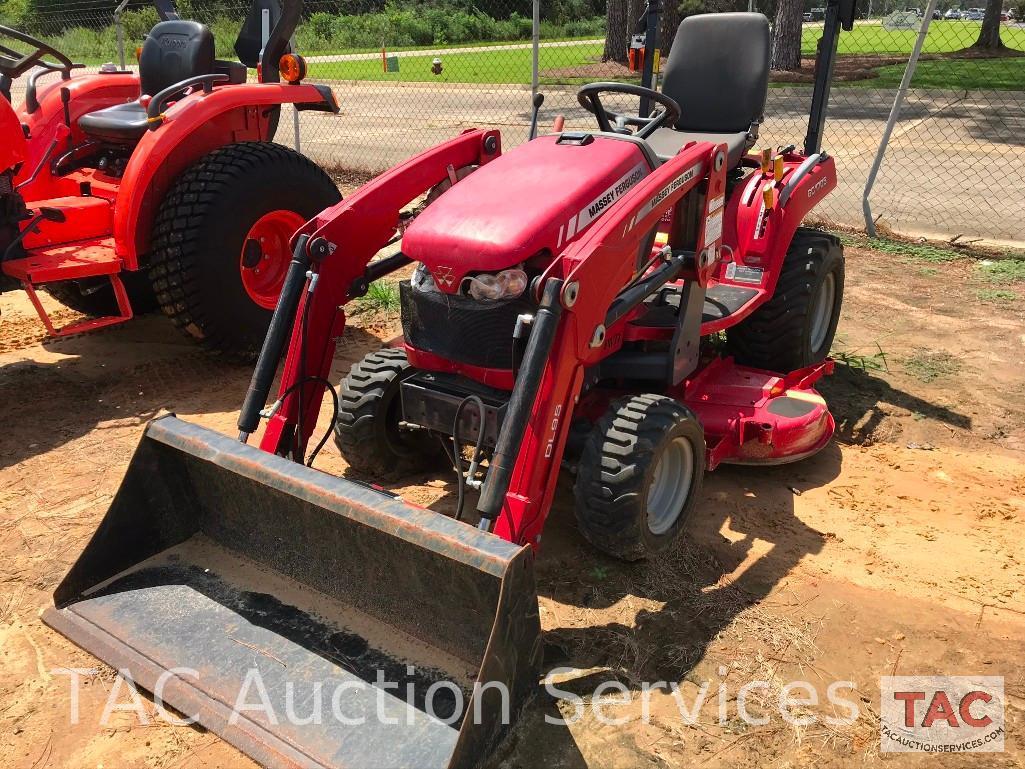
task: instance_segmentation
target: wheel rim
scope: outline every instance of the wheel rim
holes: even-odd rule
[[[832,273],[828,273],[818,289],[812,313],[812,322],[810,335],[811,349],[813,353],[819,352],[825,343],[831,323],[833,306],[835,301],[836,289],[835,277]]]
[[[652,534],[660,535],[669,531],[679,518],[689,497],[694,475],[694,450],[690,441],[683,437],[678,437],[667,446],[656,464],[647,497],[647,519],[648,527]]]
[[[282,286],[291,256],[289,245],[290,237],[305,223],[305,218],[296,212],[279,208],[264,215],[252,225],[243,242],[239,264],[242,282],[249,297],[258,305],[266,309],[274,309]],[[251,240],[259,245],[259,250],[254,250],[250,245]]]

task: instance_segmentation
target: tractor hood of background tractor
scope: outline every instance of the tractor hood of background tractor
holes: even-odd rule
[[[455,293],[467,273],[492,272],[513,267],[544,251],[554,255],[578,237],[597,218],[652,170],[640,148],[633,142],[597,136],[587,143],[569,142],[559,136],[546,136],[530,141],[476,170],[445,192],[415,219],[403,236],[403,252],[426,265],[442,292]]]

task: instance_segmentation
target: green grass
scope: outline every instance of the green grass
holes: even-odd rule
[[[925,89],[988,90],[1025,90],[1025,57],[994,59],[954,59],[919,61],[912,82],[912,88]],[[904,65],[882,66],[877,71],[879,77],[843,84],[871,88],[897,88],[904,74]]]
[[[1013,302],[1017,300],[1018,296],[1015,292],[1003,289],[981,289],[976,292],[979,300],[986,303],[997,304],[1005,304]]]
[[[363,61],[310,63],[311,77],[328,80],[501,84],[508,83],[526,84],[530,81],[532,51],[528,48],[513,50],[477,51],[442,55],[443,73],[435,76],[431,71],[433,56],[404,56],[399,59],[400,72],[384,73],[379,57]],[[1025,57],[997,59],[959,59],[920,61],[913,85],[919,88],[1025,90]],[[877,25],[859,25],[841,38],[841,53],[846,54],[883,54],[906,55],[914,45],[915,33],[907,30],[890,32]],[[545,84],[588,82],[596,76],[569,77],[553,74],[554,70],[597,64],[602,52],[602,44],[581,43],[557,48],[542,48],[540,52],[541,81]],[[969,22],[936,23],[932,25],[926,49],[927,53],[942,53],[960,50],[974,42],[980,24]],[[892,89],[898,85],[905,69],[902,64],[880,67],[878,78],[842,83],[836,86]],[[1005,26],[1001,34],[1006,45],[1025,50],[1025,29]],[[812,57],[821,29],[813,27],[804,30],[803,47],[805,55]],[[486,47],[509,43],[488,43]],[[953,30],[944,24],[957,25]]]
[[[867,238],[858,236],[842,235],[841,239],[845,246],[864,248],[879,252],[886,253],[928,263],[940,263],[957,261],[965,259],[966,255],[958,251],[926,243],[916,243],[880,238]]]
[[[984,278],[991,282],[1004,284],[1018,282],[1025,282],[1025,259],[1011,258],[981,262],[978,267]]]
[[[930,383],[937,380],[953,376],[960,370],[961,365],[957,358],[945,351],[917,350],[903,362],[905,370],[908,374],[925,383]]]
[[[913,49],[918,33],[918,29],[888,31],[879,23],[856,24],[852,31],[841,33],[839,48],[840,54],[909,54]],[[977,38],[981,27],[981,22],[957,21],[935,21],[931,23],[923,51],[925,53],[947,53],[964,49],[972,45]],[[1001,38],[1005,45],[1020,50],[1025,50],[1025,28],[1001,25]],[[814,27],[804,26],[802,37],[802,52],[807,56],[813,56],[821,33],[821,25]]]
[[[400,71],[396,73],[384,73],[380,57],[369,60],[334,62],[314,62],[309,65],[312,78],[317,79],[411,82],[472,83],[530,83],[532,54],[529,47],[522,49],[485,51],[445,54],[441,56],[443,71],[441,75],[434,75],[431,70],[433,56],[404,56],[399,58]],[[584,44],[540,50],[540,70],[587,65],[599,59],[602,52],[602,44]]]
[[[400,305],[399,284],[392,282],[378,281],[370,284],[368,292],[365,296],[358,298],[356,302],[355,314],[373,314],[394,313],[398,312]]]

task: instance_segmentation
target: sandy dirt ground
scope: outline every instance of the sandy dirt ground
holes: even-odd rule
[[[795,465],[770,468],[725,467],[707,477],[701,502],[680,546],[658,560],[629,566],[598,555],[575,532],[569,483],[558,494],[537,566],[546,666],[571,669],[559,679],[562,690],[589,694],[600,681],[620,681],[630,694],[598,701],[605,714],[625,720],[616,727],[599,722],[589,699],[581,719],[564,726],[545,725],[544,715],[573,714],[572,700],[542,693],[492,761],[493,767],[604,767],[1022,766],[1025,685],[1025,303],[1019,298],[996,305],[978,301],[976,271],[969,261],[927,265],[858,248],[848,248],[848,287],[836,350],[846,362],[822,388],[840,424],[836,440],[819,455]],[[106,511],[147,420],[163,409],[230,435],[250,372],[197,351],[158,315],[141,317],[122,327],[63,341],[44,341],[23,294],[0,298],[0,767],[184,769],[254,766],[250,761],[211,733],[119,711],[102,727],[102,713],[118,678],[109,670],[41,624],[37,614]],[[879,753],[879,676],[921,673],[1004,675],[1007,697],[1007,749],[1004,753],[936,756]],[[776,716],[755,727],[735,718],[737,689],[751,679],[769,682],[749,699],[750,712],[771,715],[782,684],[801,679],[817,687],[821,700],[800,710],[815,722],[797,727]],[[395,318],[363,315],[348,329],[336,359],[334,378],[399,331]],[[450,475],[401,479],[389,484],[408,498],[442,512],[453,510],[454,486]],[[677,683],[689,704],[706,681],[712,691],[691,724],[682,719],[670,694],[654,694],[643,718],[641,684],[661,680]],[[852,724],[829,724],[824,717],[839,714],[823,697],[830,681],[853,681],[844,694],[859,713]],[[70,681],[58,668],[98,668],[80,687],[78,723],[71,723]],[[330,442],[317,464],[329,474],[347,471]]]

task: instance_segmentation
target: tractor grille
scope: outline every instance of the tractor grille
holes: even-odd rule
[[[402,325],[406,343],[414,348],[466,364],[490,368],[513,369],[513,333],[518,314],[535,312],[537,306],[524,296],[516,299],[485,303],[464,297],[445,294],[436,291],[424,292],[414,290],[407,280],[400,283]]]

